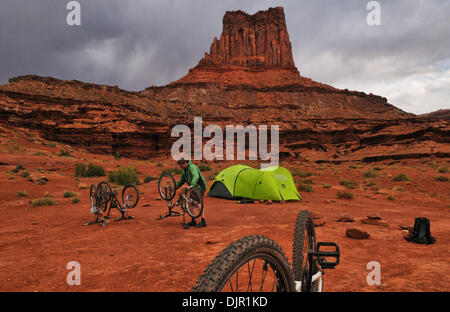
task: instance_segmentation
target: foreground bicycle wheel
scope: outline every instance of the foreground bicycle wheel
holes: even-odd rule
[[[308,251],[316,252],[316,239],[312,213],[306,210],[302,210],[298,215],[295,226],[293,248],[293,269],[295,281],[302,281],[302,291],[307,291],[307,286],[311,280],[312,275],[318,271],[317,262],[314,258],[312,265],[313,271],[310,273],[310,265],[308,257]],[[314,281],[311,286],[310,291],[318,291],[318,281]]]
[[[202,214],[203,210],[203,198],[201,192],[199,191],[195,188],[190,188],[186,193],[186,199],[185,208],[190,217],[195,218],[199,217]]]
[[[280,247],[275,242],[268,238],[263,236],[247,236],[236,241],[223,250],[208,266],[198,280],[196,284],[192,289],[193,292],[217,292],[221,291],[230,292],[237,292],[241,291],[250,292],[256,291],[269,292],[275,291],[280,292],[291,292],[295,290],[293,273],[290,268],[288,260]]]
[[[124,188],[122,192],[122,202],[124,206],[128,209],[130,209],[134,208],[138,204],[139,198],[139,193],[137,187],[131,184],[127,184]]]
[[[171,200],[175,197],[176,191],[175,187],[176,185],[175,179],[169,174],[162,174],[159,179],[158,184],[158,190],[161,197],[164,200],[170,201]]]

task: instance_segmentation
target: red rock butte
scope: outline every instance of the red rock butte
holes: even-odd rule
[[[282,86],[296,84],[307,86],[326,86],[300,76],[293,59],[291,43],[287,29],[284,11],[283,7],[276,7],[250,15],[242,11],[227,11],[223,18],[223,29],[219,40],[215,37],[208,53],[206,53],[195,68],[191,69],[187,75],[173,84],[207,82],[218,83],[222,85],[252,85],[256,87]]]

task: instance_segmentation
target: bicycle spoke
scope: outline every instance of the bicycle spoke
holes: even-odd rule
[[[261,293],[263,286],[264,282],[267,275],[268,270],[267,269],[267,261],[265,261],[263,267],[262,272],[262,276],[261,281],[262,279],[261,285],[259,290]]]
[[[255,267],[256,259],[254,259],[252,267],[252,269],[250,272],[250,266],[249,262],[247,263],[248,267],[249,275],[249,283],[247,289],[247,293],[248,291],[248,290],[252,291],[252,278],[254,267]]]

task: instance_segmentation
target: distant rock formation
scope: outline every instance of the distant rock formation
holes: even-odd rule
[[[220,39],[215,38],[211,46],[210,53],[206,53],[204,58],[200,62],[201,65],[229,65],[251,67],[258,67],[296,70],[292,54],[291,44],[287,30],[284,11],[283,7],[277,7],[264,11],[260,11],[253,15],[250,15],[242,11],[226,12],[223,21],[223,30]]]

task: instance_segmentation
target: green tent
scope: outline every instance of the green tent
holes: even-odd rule
[[[208,192],[208,196],[230,199],[234,199],[243,198],[259,200],[273,200],[277,201],[286,200],[299,200],[301,198],[295,186],[295,182],[289,170],[280,166],[261,169],[256,169],[243,165],[236,165],[227,168],[220,172],[214,180]]]

